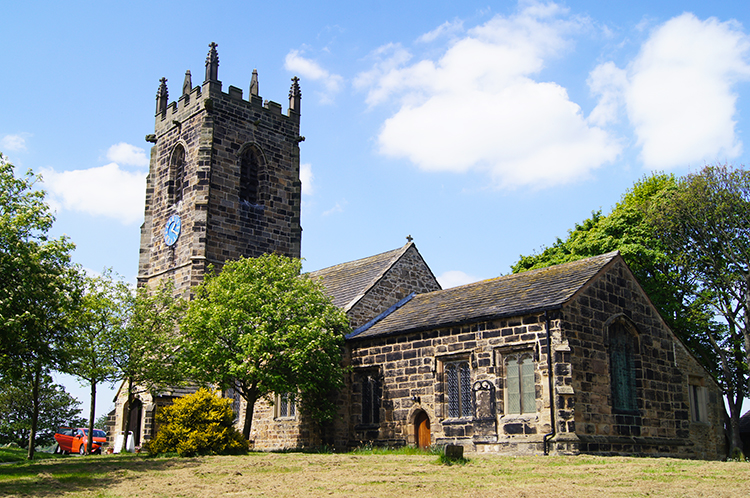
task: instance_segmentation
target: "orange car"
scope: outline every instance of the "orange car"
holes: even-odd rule
[[[54,438],[57,442],[57,446],[55,453],[69,454],[70,453],[77,453],[84,455],[86,451],[88,429],[84,428],[75,429],[68,427],[60,427],[55,434]],[[94,428],[93,432],[92,449],[92,453],[97,454],[101,454],[101,448],[106,442],[106,432]]]

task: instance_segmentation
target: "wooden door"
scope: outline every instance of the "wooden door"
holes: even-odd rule
[[[430,421],[428,416],[423,410],[415,417],[415,429],[416,443],[417,447],[424,449],[431,445]]]

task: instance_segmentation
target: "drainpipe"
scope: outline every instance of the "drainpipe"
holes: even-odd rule
[[[549,439],[555,436],[555,420],[554,391],[553,370],[551,333],[550,326],[549,311],[545,310],[546,333],[548,352],[547,358],[548,368],[549,393],[550,397],[550,412],[551,432],[544,435],[543,441],[544,455],[548,455],[549,453],[548,449]]]

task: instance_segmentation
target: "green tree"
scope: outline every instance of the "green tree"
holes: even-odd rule
[[[726,165],[705,166],[701,172],[682,177],[676,187],[662,192],[658,206],[649,210],[649,219],[655,228],[655,234],[670,260],[674,262],[691,285],[687,290],[694,293],[725,322],[720,333],[707,328],[707,337],[719,359],[730,409],[731,431],[731,449],[742,449],[739,427],[743,399],[750,391],[748,368],[750,364],[750,172]]]
[[[605,216],[599,211],[570,231],[566,240],[557,239],[555,243],[538,254],[521,257],[519,261],[511,267],[514,273],[563,263],[618,250],[669,326],[698,358],[704,366],[720,379],[723,374],[719,368],[716,353],[708,337],[708,332],[722,334],[722,326],[713,319],[714,314],[703,297],[697,291],[693,278],[683,272],[681,265],[671,258],[663,240],[656,236],[648,211],[659,209],[664,193],[677,190],[679,181],[674,175],[660,174],[651,174],[638,181],[625,194],[609,215]]]
[[[225,389],[232,388],[248,403],[242,435],[249,438],[255,401],[263,397],[269,398],[272,393],[292,393],[300,402],[301,408],[321,423],[332,420],[336,408],[331,396],[343,385],[342,349],[349,322],[344,313],[334,306],[318,284],[300,273],[301,261],[277,255],[264,255],[257,258],[244,258],[226,263],[218,275],[209,272],[204,281],[196,290],[196,298],[190,303],[182,328],[184,341],[181,349],[190,378]]]
[[[127,284],[113,274],[112,270],[106,268],[101,276],[84,276],[84,290],[79,311],[74,318],[75,336],[70,348],[63,370],[82,379],[90,386],[90,411],[88,419],[89,434],[93,433],[94,423],[96,416],[95,412],[97,387],[99,383],[117,380],[117,367],[112,352],[112,344],[118,342],[123,334],[132,310],[133,296]],[[86,453],[91,453],[93,438],[88,438]]]
[[[28,379],[12,380],[6,377],[0,384],[0,444],[15,443],[22,447],[28,446],[36,402],[32,397],[32,381]],[[38,416],[36,436],[33,440],[35,446],[47,446],[54,443],[54,433],[59,426],[68,425],[76,427],[81,425],[85,422],[80,416],[80,402],[66,392],[63,386],[53,384],[52,378],[46,374],[41,378],[38,397]]]
[[[4,377],[29,380],[34,405],[29,436],[28,458],[32,460],[40,406],[40,386],[46,372],[64,361],[64,353],[71,336],[69,318],[74,312],[79,294],[75,270],[70,262],[70,253],[75,246],[63,237],[51,240],[47,235],[54,220],[44,199],[44,192],[34,188],[39,178],[30,171],[16,179],[13,166],[0,153],[0,374]]]
[[[111,338],[110,348],[116,372],[114,378],[122,383],[128,397],[125,418],[126,423],[125,432],[130,431],[130,410],[138,394],[143,393],[155,394],[162,388],[180,384],[184,378],[175,360],[175,353],[178,346],[177,334],[179,322],[185,311],[185,301],[174,296],[173,287],[170,281],[164,281],[161,285],[151,291],[145,287],[138,288],[135,295],[125,327]]]

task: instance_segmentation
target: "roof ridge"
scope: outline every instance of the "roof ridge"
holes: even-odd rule
[[[592,256],[545,267],[532,269],[517,273],[512,273],[484,279],[478,281],[460,285],[446,289],[438,290],[422,294],[428,294],[435,292],[450,291],[456,289],[463,289],[497,280],[506,279],[518,278],[532,274],[551,270],[553,268],[559,270],[559,268],[575,264],[579,264],[584,261],[598,259],[611,259],[620,254],[619,250],[610,251],[610,252],[594,256]]]
[[[398,248],[357,259],[336,264],[331,266],[308,272],[306,273],[311,276],[316,274],[336,268],[367,260],[374,259],[380,256],[383,256],[389,253],[395,253],[403,249],[410,244],[414,243],[409,241],[406,245]]]

